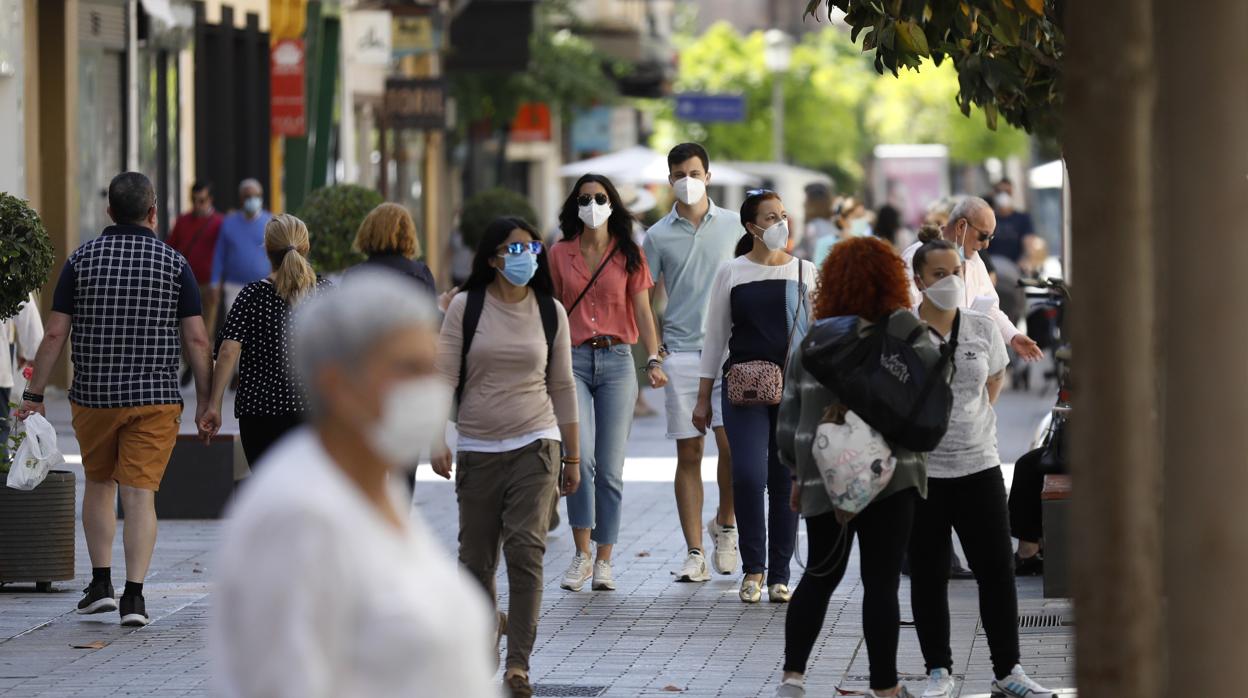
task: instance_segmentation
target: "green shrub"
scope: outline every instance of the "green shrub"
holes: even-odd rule
[[[356,185],[342,184],[318,189],[310,193],[298,215],[306,224],[310,234],[311,246],[309,258],[318,273],[328,273],[340,271],[363,261],[364,257],[351,248],[358,228],[368,213],[384,201],[382,195],[374,190]]]
[[[460,222],[460,229],[465,245],[470,249],[475,250],[489,224],[499,216],[520,217],[533,224],[537,223],[537,214],[527,198],[510,190],[502,188],[496,188],[483,191],[464,201]]]
[[[48,278],[54,261],[54,249],[48,234],[35,210],[25,201],[5,193],[0,193],[0,320],[16,315],[21,304],[26,302],[31,292],[41,287]]]

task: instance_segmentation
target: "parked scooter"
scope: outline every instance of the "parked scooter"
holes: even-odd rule
[[[1035,301],[1028,312],[1027,322],[1028,334],[1052,359],[1052,368],[1044,373],[1046,382],[1055,381],[1057,385],[1057,397],[1055,405],[1038,426],[1033,444],[1033,449],[1051,445],[1053,462],[1046,464],[1046,470],[1065,472],[1064,434],[1071,410],[1071,365],[1072,351],[1064,330],[1065,310],[1071,299],[1070,289],[1063,280],[1055,278],[1019,280],[1019,285],[1027,290],[1029,297]],[[1056,438],[1063,443],[1052,443]]]

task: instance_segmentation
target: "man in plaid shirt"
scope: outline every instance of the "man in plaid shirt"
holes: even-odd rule
[[[51,371],[69,338],[74,374],[69,396],[75,433],[81,446],[86,482],[82,518],[94,575],[76,612],[86,614],[118,610],[111,578],[111,555],[116,526],[116,500],[119,492],[126,514],[124,536],[126,583],[120,602],[121,624],[136,627],[148,624],[142,588],[155,545],[157,526],[154,500],[179,431],[182,408],[178,371],[183,344],[194,374],[197,396],[196,424],[219,426],[221,416],[211,409],[210,391],[211,375],[210,342],[203,322],[198,284],[184,256],[155,237],[156,216],[155,193],[148,177],[129,171],[113,178],[108,191],[108,212],[115,224],[70,254],[58,281],[51,312],[18,416],[21,420],[33,413],[44,414],[43,395]]]

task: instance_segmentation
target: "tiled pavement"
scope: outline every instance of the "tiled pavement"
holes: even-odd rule
[[[745,605],[736,600],[737,577],[719,577],[704,585],[674,584],[671,573],[684,557],[668,478],[670,445],[662,440],[662,420],[653,417],[636,422],[626,469],[625,526],[616,552],[617,592],[572,594],[558,589],[558,578],[572,556],[566,525],[552,536],[547,557],[547,590],[532,671],[539,688],[606,686],[601,694],[582,689],[577,695],[632,696],[769,696],[782,662],[784,605]],[[78,542],[78,580],[56,585],[59,593],[35,594],[9,588],[0,594],[0,694],[13,696],[210,695],[205,639],[215,522],[162,522],[161,536],[147,588],[148,605],[157,622],[139,631],[121,630],[113,617],[80,617],[70,613],[90,569],[83,541]],[[833,599],[823,635],[810,664],[809,696],[830,696],[865,689],[868,668],[860,631],[861,589],[853,567]],[[974,582],[952,582],[953,641],[962,697],[986,698],[990,675],[987,646],[978,623]],[[1026,629],[1021,636],[1024,662],[1036,678],[1054,687],[1073,685],[1071,627]],[[449,548],[456,538],[452,487],[425,474],[418,486],[416,505]],[[1046,402],[1041,398],[1007,395],[1001,409],[1003,449],[1010,460]],[[898,663],[913,689],[921,685],[922,661],[912,627],[903,628]],[[1070,612],[1067,603],[1043,601],[1037,578],[1018,581],[1023,614]],[[714,506],[714,482],[707,482],[707,517]],[[903,618],[909,618],[906,583],[902,581]]]

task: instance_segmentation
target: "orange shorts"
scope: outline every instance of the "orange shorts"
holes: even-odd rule
[[[157,492],[166,469],[180,429],[182,405],[167,404],[121,408],[92,408],[72,405],[72,424],[81,449],[86,480],[98,482],[115,481],[119,484]]]

